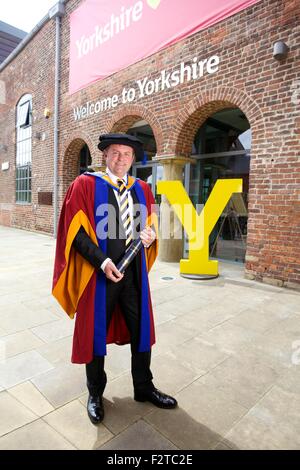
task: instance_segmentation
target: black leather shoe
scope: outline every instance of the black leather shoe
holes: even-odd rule
[[[163,393],[157,389],[152,390],[140,392],[141,391],[135,391],[134,394],[134,398],[136,401],[143,402],[148,401],[155,405],[156,406],[161,408],[170,409],[177,407],[177,400],[172,397]]]
[[[87,405],[87,409],[88,415],[92,423],[96,425],[100,423],[103,420],[104,416],[104,409],[103,404],[102,397],[89,395]]]

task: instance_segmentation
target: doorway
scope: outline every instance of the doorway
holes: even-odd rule
[[[247,209],[248,203],[249,176],[251,141],[251,131],[249,123],[243,112],[238,108],[220,110],[208,118],[198,130],[195,137],[191,157],[195,159],[195,165],[188,164],[186,170],[186,189],[195,207],[197,203],[200,210],[206,202],[217,179],[238,178],[243,179],[243,192],[232,196],[214,228],[210,236],[209,245],[210,257],[238,262],[245,262],[248,213]],[[188,257],[188,242],[185,238],[184,249],[184,256]]]
[[[156,189],[156,183],[163,179],[163,167],[156,163],[149,163],[144,165],[138,162],[139,163],[134,164],[132,168],[132,175],[135,177],[147,182],[150,186],[156,202],[159,205],[161,201],[161,195],[157,194]]]

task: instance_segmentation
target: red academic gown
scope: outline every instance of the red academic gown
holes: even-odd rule
[[[70,318],[75,318],[75,326],[73,340],[72,363],[88,363],[92,361],[94,353],[94,323],[102,320],[94,314],[97,309],[95,306],[96,294],[100,282],[105,283],[104,272],[97,273],[94,267],[77,252],[72,246],[73,241],[81,225],[95,244],[100,245],[96,234],[95,209],[96,204],[107,202],[107,185],[117,188],[106,175],[94,174],[83,174],[76,178],[69,188],[65,197],[59,220],[53,279],[53,294]],[[141,268],[141,285],[143,301],[142,312],[144,319],[141,324],[144,351],[149,348],[155,343],[155,336],[152,306],[148,278],[148,274],[157,256],[158,250],[157,238],[148,249],[143,249],[141,260],[144,260],[144,264]],[[154,208],[155,201],[147,183],[129,176],[127,190],[134,190],[139,200],[146,208],[146,215],[145,224],[154,226],[157,234],[157,217]],[[130,341],[129,333],[118,305],[113,314],[109,330],[103,341],[107,343],[125,344]],[[99,289],[96,302],[105,302],[105,299],[99,301]]]

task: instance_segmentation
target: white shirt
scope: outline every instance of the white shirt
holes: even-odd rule
[[[115,175],[107,168],[106,169],[106,173],[114,184],[118,185],[117,179],[123,179],[127,185],[128,181],[128,177],[127,173],[123,178],[121,178]],[[131,221],[131,227],[133,223],[133,201],[132,196],[130,191],[127,191],[128,200],[129,206],[129,210]],[[104,271],[105,268],[107,264],[107,263],[112,260],[110,258],[106,258],[101,265],[101,269]],[[118,203],[118,204],[120,208],[119,193],[118,189],[114,189],[114,193]],[[147,248],[151,245],[149,244],[144,247]]]
[[[126,186],[128,182],[128,177],[127,173],[123,178],[121,178],[115,175],[107,168],[106,169],[106,173],[114,184],[118,185],[117,179],[124,179]],[[133,216],[133,201],[132,196],[130,191],[127,191],[127,194],[129,206],[129,211],[131,222],[131,226],[132,228]],[[101,269],[104,271],[105,268],[107,264],[107,263],[112,260],[110,258],[106,258],[101,265]],[[119,206],[120,207],[119,193],[118,189],[114,189],[114,193]]]
[[[125,182],[126,186],[128,183],[128,177],[127,173],[123,178],[118,177],[111,172],[107,167],[106,169],[106,173],[114,184],[118,186],[118,180],[121,179]],[[132,225],[133,219],[133,201],[132,196],[130,191],[127,191],[127,194],[129,206],[129,210],[131,229],[133,229]],[[119,192],[117,189],[114,189],[114,193],[118,203],[118,204],[120,208]]]

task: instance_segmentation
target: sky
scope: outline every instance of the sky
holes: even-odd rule
[[[56,4],[58,0],[0,0],[0,20],[26,32],[30,32],[34,27],[48,12],[51,7]]]

